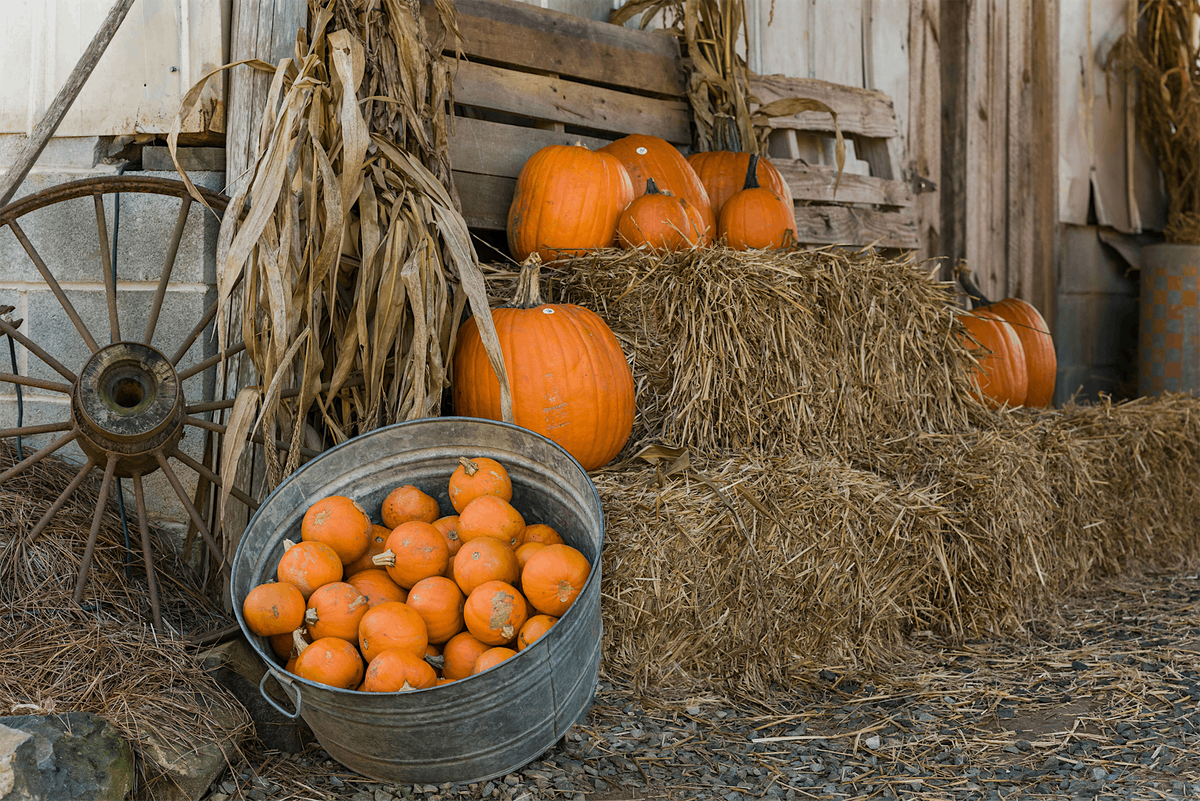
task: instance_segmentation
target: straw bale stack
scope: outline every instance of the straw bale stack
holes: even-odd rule
[[[954,317],[952,289],[917,267],[864,252],[739,253],[717,248],[659,256],[606,250],[544,270],[554,301],[579,303],[600,312],[625,347],[638,389],[638,417],[630,444],[617,464],[594,474],[608,518],[605,552],[605,670],[639,685],[700,689],[718,683],[753,691],[802,679],[822,665],[877,667],[907,650],[914,633],[929,630],[960,638],[1013,634],[1054,619],[1057,601],[1104,574],[1195,559],[1200,549],[1200,401],[1186,396],[1040,411],[988,410],[971,395],[972,359],[960,344],[965,333]],[[492,295],[509,295],[512,273],[493,270]]]

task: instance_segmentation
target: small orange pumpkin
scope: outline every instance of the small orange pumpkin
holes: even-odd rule
[[[394,692],[428,688],[437,685],[437,675],[431,666],[421,657],[404,648],[395,648],[379,653],[368,665],[362,685],[359,689],[365,692]]]
[[[365,511],[352,499],[342,496],[330,496],[316,502],[307,509],[301,524],[301,537],[303,541],[323,542],[333,548],[343,564],[352,562],[360,557],[368,548],[371,530],[371,523]]]
[[[659,252],[674,251],[694,246],[703,241],[704,222],[698,214],[692,213],[690,204],[684,199],[659,190],[652,177],[648,178],[645,193],[629,204],[619,215],[617,225],[618,244],[625,249],[643,249]]]
[[[304,621],[313,640],[328,637],[338,637],[357,644],[359,623],[369,608],[367,599],[357,588],[347,582],[333,582],[317,589],[309,599]]]
[[[469,596],[476,587],[489,581],[502,581],[513,585],[519,580],[521,568],[516,555],[507,545],[497,539],[490,537],[481,537],[464,545],[454,559],[454,579],[464,594]]]
[[[450,560],[452,563],[454,557],[461,548],[462,542],[458,534],[459,515],[452,515],[436,519],[432,525],[440,531],[446,538]]]
[[[392,490],[384,500],[381,511],[385,527],[393,530],[403,523],[417,519],[430,524],[440,516],[440,510],[436,500],[415,486],[403,485]]]
[[[444,659],[443,674],[447,679],[461,679],[471,675],[476,661],[479,656],[491,647],[482,642],[465,630],[454,636],[445,644],[442,654]]]
[[[532,555],[546,546],[544,542],[526,542],[517,548],[516,553],[519,565],[523,569],[528,560]]]
[[[739,250],[758,249],[779,249],[796,240],[797,236],[792,215],[781,197],[769,188],[760,186],[757,176],[758,156],[752,154],[743,189],[731,196],[722,209],[718,225],[719,235],[729,247]]]
[[[243,614],[247,625],[253,633],[266,637],[289,634],[303,623],[304,613],[304,598],[300,590],[293,585],[285,582],[272,582],[259,585],[250,590],[243,603]]]
[[[714,215],[718,217],[727,200],[743,188],[751,157],[750,153],[727,151],[708,151],[689,154],[686,158],[708,193]],[[791,217],[791,227],[795,228],[793,197],[789,186],[777,169],[764,157],[757,162],[756,177],[760,185],[772,190],[782,199]]]
[[[279,657],[289,661],[299,654],[300,649],[296,646],[295,637],[299,636],[303,645],[307,646],[312,641],[305,629],[301,627],[294,631],[271,636],[269,640],[272,650]]]
[[[281,558],[277,567],[277,577],[279,581],[294,585],[301,593],[306,601],[316,589],[325,584],[340,581],[343,577],[343,564],[334,549],[326,543],[315,541],[295,543],[289,540],[284,540],[285,551]]]
[[[517,651],[511,649],[506,647],[493,647],[481,654],[476,661],[472,671],[472,675],[485,671],[516,655]]]
[[[422,579],[443,574],[449,562],[449,547],[443,534],[430,523],[418,520],[411,520],[398,525],[387,540],[387,549],[373,560],[376,565],[385,567],[390,577],[401,587],[409,589]]]
[[[391,529],[372,523],[367,550],[357,559],[344,565],[344,578],[348,578],[362,571],[376,568],[372,559],[386,548],[386,541],[391,532]]]
[[[459,461],[459,465],[452,474],[449,481],[449,495],[451,503],[457,513],[461,513],[469,502],[482,495],[493,495],[507,501],[511,501],[513,488],[508,472],[498,461],[485,457],[477,457],[473,459],[462,457]]]
[[[406,590],[395,583],[384,569],[378,568],[374,568],[356,573],[345,581],[357,589],[366,597],[368,609],[386,602],[406,602],[408,594]]]
[[[548,615],[540,614],[530,617],[521,628],[517,638],[517,651],[523,650],[539,637],[546,633],[558,619]]]
[[[495,496],[485,495],[474,499],[460,512],[458,533],[461,541],[467,543],[477,538],[485,536],[495,538],[515,550],[523,541],[525,522],[520,513],[508,502]]]
[[[523,543],[538,542],[549,545],[552,544],[564,544],[564,540],[558,532],[547,524],[534,524],[526,526]]]
[[[529,604],[542,613],[556,617],[561,617],[580,593],[590,573],[590,563],[580,551],[567,545],[549,545],[533,554],[522,571],[521,585]]]
[[[428,642],[427,628],[422,617],[414,610],[401,602],[387,602],[372,608],[364,615],[359,625],[359,645],[363,656],[369,663],[377,654],[392,648],[404,648],[419,656],[423,655]]]
[[[334,637],[313,640],[296,658],[292,671],[296,675],[314,682],[344,689],[356,689],[362,681],[364,670],[362,658],[352,644],[343,639]]]
[[[619,159],[630,177],[635,193],[640,193],[649,178],[654,177],[662,190],[670,192],[696,209],[701,222],[702,245],[707,244],[715,228],[715,217],[707,191],[686,158],[670,143],[659,137],[651,135],[633,134],[606,145],[600,152],[610,153]]]
[[[455,582],[442,576],[435,576],[421,580],[410,590],[407,604],[419,613],[426,624],[430,643],[444,643],[463,629],[463,609],[465,601],[463,593]]]
[[[471,592],[464,606],[464,620],[471,634],[488,645],[503,645],[514,639],[528,618],[525,598],[512,585],[498,581],[490,581],[481,585]]]

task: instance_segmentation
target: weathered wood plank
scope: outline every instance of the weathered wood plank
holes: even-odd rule
[[[1032,124],[1029,135],[1034,143],[1031,168],[1033,176],[1033,273],[1026,299],[1041,311],[1052,332],[1056,330],[1058,277],[1057,265],[1059,218],[1058,192],[1059,146],[1058,118],[1059,76],[1059,0],[1034,1],[1031,25],[1032,99]]]
[[[910,171],[915,185],[924,188],[941,180],[942,89],[939,64],[938,24],[940,16],[940,0],[913,0],[910,10],[909,29],[910,56],[909,79],[908,151]],[[916,256],[918,262],[941,255],[941,218],[939,189],[917,193],[913,208],[920,242]]]
[[[940,254],[950,268],[966,256],[966,174],[967,152],[968,82],[965,78],[967,67],[967,23],[969,4],[952,1],[940,3],[938,41],[940,53],[941,146],[939,192],[940,196],[941,242]],[[945,269],[941,277],[947,279],[951,276]]]
[[[890,138],[900,135],[891,98],[880,92],[816,80],[795,78],[779,75],[757,76],[751,75],[750,92],[764,104],[780,99],[798,97],[819,100],[834,109],[838,115],[838,123],[843,133],[878,138]],[[798,130],[833,132],[833,122],[828,114],[821,112],[804,112],[793,117],[776,118],[771,121],[772,128],[789,128]]]
[[[513,178],[454,171],[453,173],[456,188],[459,194],[464,218],[469,228],[488,230],[506,230],[508,209],[511,205],[517,180]]]
[[[451,163],[456,171],[514,178],[518,176],[521,169],[530,156],[543,147],[558,144],[582,144],[592,149],[597,149],[609,143],[608,140],[540,129],[526,128],[483,120],[459,117],[454,121],[454,131],[449,141]]]
[[[1034,260],[1033,256],[1034,208],[1033,185],[1033,149],[1043,143],[1035,144],[1031,136],[1033,111],[1031,86],[1032,74],[1030,39],[1032,20],[1031,0],[1009,0],[1007,10],[1007,62],[1006,66],[1007,128],[1005,140],[1007,147],[1006,263],[1004,296],[1028,298],[1033,282]]]
[[[676,40],[664,34],[626,28],[539,8],[510,0],[456,0],[463,51],[470,58],[487,60],[594,82],[626,87],[650,93],[680,97],[686,95],[686,81]],[[431,0],[422,0],[422,12],[427,25],[441,25]]]
[[[906,207],[912,205],[914,201],[911,189],[903,182],[886,180],[874,177],[847,173],[843,175],[835,197],[833,192],[836,170],[832,168],[808,165],[801,161],[775,158],[770,161],[787,182],[795,201],[805,201],[871,204]]]
[[[623,134],[636,133],[655,135],[674,143],[687,143],[691,138],[687,101],[656,99],[551,77],[467,62],[459,65],[454,75],[455,102],[463,105],[505,112],[527,117]]]
[[[226,154],[224,148],[206,147],[181,147],[177,150],[180,166],[186,171],[207,171],[224,172],[226,168]],[[142,169],[149,171],[174,171],[175,167],[168,148],[164,146],[145,146],[142,150]]]
[[[898,152],[898,138],[884,139],[869,137],[856,137],[855,142],[855,148],[857,156],[869,164],[873,176],[886,180],[895,180],[899,178],[901,173]]]
[[[796,206],[795,213],[799,241],[806,244],[839,244],[862,246],[874,243],[881,247],[915,249],[919,243],[915,221],[911,214],[827,205],[809,206]]]

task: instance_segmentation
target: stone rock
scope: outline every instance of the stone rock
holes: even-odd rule
[[[294,720],[282,714],[264,699],[259,690],[259,683],[266,671],[262,661],[244,637],[238,638],[211,649],[203,657],[203,666],[217,681],[234,695],[251,716],[259,740],[268,748],[291,754],[299,753],[315,737],[303,719]],[[284,698],[273,680],[265,682],[266,689],[284,709],[294,709],[292,701]]]
[[[132,752],[128,743],[106,720],[90,712],[73,712],[56,715],[0,717],[0,801],[49,801],[53,799],[78,799],[82,801],[121,801],[133,787],[134,771]]]
[[[180,743],[151,731],[143,742],[143,755],[162,771],[163,775],[155,780],[153,788],[154,797],[166,801],[196,801],[205,797],[210,786],[228,767],[227,753],[233,754],[233,744],[219,739]],[[238,721],[233,712],[215,708],[211,711],[218,719],[217,732],[228,732],[236,729]],[[223,715],[227,716],[226,720],[219,719]]]

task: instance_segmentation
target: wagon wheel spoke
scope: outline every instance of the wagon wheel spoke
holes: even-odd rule
[[[141,473],[135,473],[132,478],[134,489],[136,510],[137,514],[149,594],[152,612],[152,625],[155,631],[161,633],[163,629],[160,603],[147,515]]]
[[[176,366],[186,353],[192,346],[203,331],[215,317],[217,312],[217,304],[215,301],[209,308],[205,315],[201,320],[189,333],[183,342],[170,359],[172,366]]]
[[[15,384],[26,386],[30,386],[47,390],[67,394],[71,394],[73,390],[72,386],[67,384],[4,372],[0,372],[0,381]]]
[[[93,353],[99,350],[99,346],[80,316],[45,263],[15,219],[9,219],[7,223],[36,267],[77,330]]]
[[[63,377],[73,384],[78,378],[75,374],[55,359],[48,353],[14,327],[0,318],[0,331],[6,334],[11,338],[22,345]]]
[[[218,547],[202,517],[191,501],[177,476],[161,452],[155,451],[155,458],[179,500],[187,512],[192,522],[200,532],[214,558],[218,559],[220,569],[228,578],[231,570],[230,566],[223,553]]]
[[[149,318],[141,341],[145,344],[150,345],[152,341],[158,318],[174,266],[192,202],[190,195],[184,195],[168,249],[162,273],[152,301]]]
[[[89,536],[81,563],[79,575],[73,597],[76,603],[81,602],[103,517],[107,504],[109,490],[118,460],[116,455],[112,454],[108,458],[93,518]]]
[[[0,439],[15,437],[31,436],[36,434],[60,432],[69,430],[74,426],[70,420],[57,423],[24,426],[20,427],[4,429],[0,429]]]
[[[214,485],[219,487],[223,486],[223,479],[216,473],[181,450],[176,449],[169,455],[199,474],[202,478]],[[230,490],[230,495],[245,504],[252,510],[256,510],[260,504],[250,496],[233,486]]]
[[[72,428],[68,433],[52,442],[28,457],[14,465],[0,475],[0,483],[20,474],[26,469],[75,440],[78,436],[80,431],[76,428]]]
[[[98,193],[93,195],[99,240],[102,267],[108,311],[110,331],[110,342],[117,342],[121,341],[116,292],[116,277],[113,272],[109,244],[107,224],[103,203],[103,193]]]
[[[65,505],[74,493],[96,466],[95,462],[89,458],[76,475],[41,518],[35,525],[29,536],[29,543],[35,542],[56,515]]]
[[[212,367],[225,359],[242,352],[247,348],[244,342],[232,346],[219,353],[205,359],[178,373],[181,382]]]

